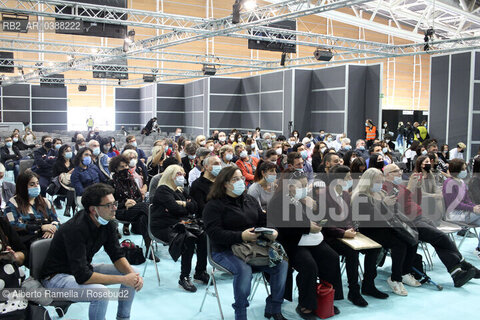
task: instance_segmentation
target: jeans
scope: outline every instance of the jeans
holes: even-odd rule
[[[287,262],[283,261],[273,267],[266,266],[262,267],[254,267],[247,264],[239,258],[234,255],[231,250],[220,252],[212,252],[212,257],[214,261],[229,271],[233,274],[233,281],[234,297],[235,301],[232,305],[235,311],[235,320],[247,320],[247,314],[246,308],[249,306],[248,299],[251,289],[252,272],[267,272],[270,276],[271,295],[266,300],[266,304],[265,313],[275,314],[281,312],[281,305],[283,301],[288,266]]]
[[[396,141],[397,145],[397,147],[398,147],[402,146],[402,148],[404,144],[403,140],[404,138],[403,136],[399,134],[397,137]]]
[[[41,282],[45,288],[50,289],[58,288],[67,289],[104,290],[107,286],[100,284],[90,284],[82,285],[77,283],[73,275],[65,274],[57,274],[49,280],[45,279]],[[123,299],[118,301],[117,320],[126,320],[130,319],[130,312],[136,289],[122,285],[121,284],[120,289],[128,289],[128,299]],[[85,298],[84,302],[90,302],[89,313],[89,320],[104,320],[106,313],[108,304],[108,300],[94,300],[94,298],[89,299]],[[113,264],[100,264],[98,265],[93,265],[93,271],[99,273],[107,275],[124,275],[120,272],[119,272]],[[84,294],[80,296],[87,296]]]

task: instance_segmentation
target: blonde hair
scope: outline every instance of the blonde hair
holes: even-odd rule
[[[122,154],[123,155],[127,157],[131,157],[129,156],[133,154],[134,156],[135,154],[135,156],[138,160],[138,154],[135,150],[131,149],[126,149],[128,150],[124,150]]]
[[[182,172],[185,173],[184,169],[179,165],[169,165],[162,174],[161,178],[158,184],[158,187],[162,185],[166,185],[174,190],[179,189],[184,189],[179,187],[173,188],[174,185],[172,185],[172,180],[174,180],[178,172]]]
[[[357,185],[352,194],[352,202],[357,200],[358,196],[362,194],[366,195],[370,197],[372,196],[371,188],[373,184],[373,181],[377,178],[381,176],[383,180],[383,172],[376,168],[370,168],[364,172],[361,177]]]
[[[165,152],[165,148],[164,147],[160,145],[161,146],[154,146],[152,149],[152,158],[154,158],[159,152],[163,153]]]
[[[206,137],[203,135],[198,135],[195,140],[196,144],[199,145],[200,145],[200,140],[205,140],[206,143]]]
[[[228,145],[225,145],[220,148],[219,153],[220,158],[223,158],[223,155],[227,152],[229,151],[234,152],[234,150],[232,146]]]

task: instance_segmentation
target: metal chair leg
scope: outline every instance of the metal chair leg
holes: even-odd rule
[[[204,295],[202,301],[199,311],[200,312],[202,312],[203,307],[208,293],[209,293],[209,289],[212,283],[213,273],[213,271],[210,275],[208,283],[206,287]]]
[[[154,249],[150,251],[152,259],[152,260],[154,264],[156,272],[158,283],[159,287],[160,285],[160,277],[158,269],[157,263],[155,259]]]
[[[270,296],[270,292],[267,281],[266,282],[265,276],[262,272],[262,277],[265,287],[267,294],[267,296]]]
[[[251,292],[248,298],[246,299],[250,302],[252,301],[254,297],[258,287],[259,283],[259,274],[255,274],[252,285],[251,286]]]
[[[217,287],[215,278],[213,277],[212,276],[213,280],[213,284],[218,305],[221,317],[222,320],[224,320],[223,310],[222,309]],[[212,274],[213,276],[213,273]]]
[[[151,242],[148,251],[147,249],[146,257],[148,257],[150,253],[150,250],[154,250],[152,248],[152,246],[155,241],[153,240],[151,240]],[[146,269],[147,269],[148,261],[150,259],[146,259],[146,260],[143,273],[142,277],[145,277]]]

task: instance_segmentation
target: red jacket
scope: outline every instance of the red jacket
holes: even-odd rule
[[[259,160],[259,159],[249,156],[249,161],[244,161],[240,159],[236,161],[236,164],[241,171],[243,176],[245,177],[247,185],[249,185],[254,180],[254,176]]]
[[[422,210],[420,206],[422,197],[422,192],[420,188],[414,195],[408,188],[402,185],[396,185],[389,181],[385,181],[383,185],[383,189],[389,195],[393,193],[393,189],[396,188],[399,190],[397,198],[397,204],[402,213],[409,217],[412,220],[421,215],[422,215]]]

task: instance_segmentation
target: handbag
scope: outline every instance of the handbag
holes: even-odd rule
[[[121,247],[125,255],[125,257],[131,265],[138,265],[143,264],[146,260],[145,256],[144,256],[142,248],[141,248],[133,243],[130,239],[126,239],[121,242]]]
[[[315,315],[322,319],[325,319],[334,316],[334,298],[335,290],[331,284],[322,280],[321,282],[317,284],[317,289],[316,287],[317,295],[317,308],[315,311]]]
[[[244,261],[246,263],[253,266],[268,266],[272,267],[276,265],[285,259],[286,259],[286,254],[284,249],[281,244],[275,241],[269,241],[258,238],[256,242],[244,242],[232,245],[231,248],[233,254]]]
[[[392,210],[382,202],[382,205],[389,213],[390,218],[384,220],[396,235],[396,236],[408,244],[408,245],[413,246],[417,245],[419,241],[419,237],[416,228],[407,216],[400,212],[392,212]]]
[[[46,193],[52,196],[56,195],[62,187],[59,181],[59,177],[58,176],[53,178],[52,179],[46,190]]]

